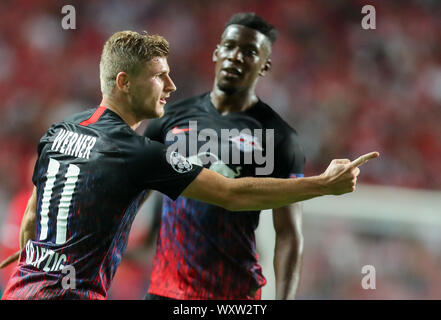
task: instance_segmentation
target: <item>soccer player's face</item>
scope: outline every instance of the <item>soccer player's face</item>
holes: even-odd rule
[[[154,57],[152,60],[148,61],[138,75],[131,80],[131,104],[134,112],[142,118],[154,118],[161,117],[164,112],[164,105],[166,104],[166,100],[176,88],[169,75],[169,68],[166,57]]]
[[[271,46],[269,41],[265,35],[253,29],[239,25],[230,25],[224,32],[221,40],[213,54],[213,59],[216,64],[215,68],[216,76],[216,84],[219,89],[226,92],[235,92],[249,89],[255,86],[259,76],[264,75],[270,66],[269,58],[271,50]]]

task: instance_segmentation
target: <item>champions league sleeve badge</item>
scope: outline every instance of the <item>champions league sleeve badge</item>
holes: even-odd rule
[[[172,152],[170,155],[169,162],[173,169],[179,173],[185,173],[191,171],[193,167],[189,160],[177,152]]]

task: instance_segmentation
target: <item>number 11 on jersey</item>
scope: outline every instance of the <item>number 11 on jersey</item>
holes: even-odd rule
[[[66,179],[62,192],[60,202],[57,209],[56,220],[56,244],[62,244],[66,242],[68,217],[69,213],[69,209],[80,171],[79,167],[73,164],[69,164],[66,174],[62,179]],[[46,240],[48,234],[49,212],[50,201],[52,197],[54,184],[55,184],[56,176],[60,170],[60,162],[54,159],[50,158],[49,161],[47,173],[47,179],[43,194],[41,210],[41,218],[40,222],[41,226],[39,241]]]

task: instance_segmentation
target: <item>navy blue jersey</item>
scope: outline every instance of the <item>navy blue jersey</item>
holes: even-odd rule
[[[259,221],[259,212],[254,211],[233,213],[220,207],[190,199],[179,197],[174,203],[169,197],[164,197],[161,224],[152,274],[149,293],[177,299],[260,299],[260,289],[266,282],[259,264],[256,252],[255,232]],[[233,112],[222,116],[211,102],[209,93],[183,100],[166,106],[164,117],[150,121],[145,133],[147,137],[170,146],[181,140],[187,143],[185,156],[195,164],[199,164],[230,178],[249,176],[262,176],[257,170],[268,166],[271,170],[267,170],[264,176],[282,178],[303,177],[305,157],[296,132],[267,105],[261,101],[244,112]],[[246,156],[255,151],[260,152],[267,156],[273,151],[273,164],[259,162],[252,157],[252,161],[247,160]],[[218,136],[218,148],[207,149],[207,141]],[[232,156],[235,152],[240,154],[239,161],[233,161]],[[191,141],[197,141],[197,147],[192,149],[189,145]],[[222,136],[222,131],[227,129],[232,135]],[[222,157],[222,151],[227,151],[228,157]],[[253,135],[261,129],[262,136]]]
[[[125,249],[132,222],[139,207],[146,198],[148,189],[158,190],[175,200],[203,168],[191,164],[181,156],[167,153],[166,146],[136,134],[115,112],[101,106],[94,109],[77,114],[51,127],[39,142],[38,156],[33,175],[33,182],[37,189],[36,238],[28,241],[22,252],[18,267],[8,284],[2,299],[106,299],[107,292]],[[63,287],[62,281],[73,269],[75,273],[75,289]],[[71,271],[62,272],[68,265]]]

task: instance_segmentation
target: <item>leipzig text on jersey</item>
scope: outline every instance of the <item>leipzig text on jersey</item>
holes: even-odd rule
[[[54,271],[58,271],[62,270],[67,259],[66,254],[60,254],[48,248],[34,244],[29,240],[26,245],[26,264],[32,266],[45,272]]]

